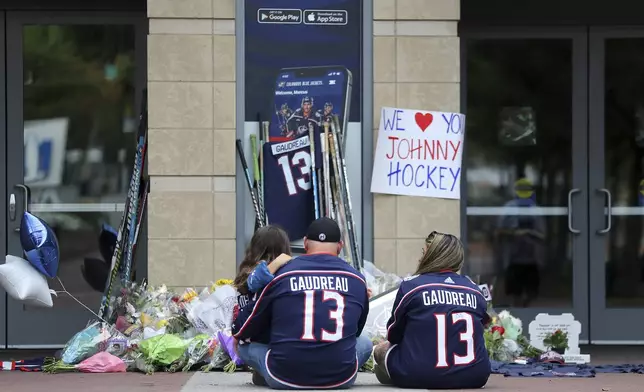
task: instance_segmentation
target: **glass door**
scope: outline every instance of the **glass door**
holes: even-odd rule
[[[644,344],[644,335],[640,327],[628,328],[624,326],[640,326],[644,324],[644,30],[629,28],[592,28],[590,32],[590,47],[589,168],[590,272],[590,290],[591,342],[597,344]]]
[[[509,310],[522,319],[526,328],[538,313],[571,313],[583,324],[580,340],[587,340],[589,335],[588,288],[588,247],[587,84],[587,35],[585,29],[549,30],[527,30],[493,29],[462,32],[466,91],[466,114],[467,118],[465,168],[467,206],[465,239],[468,247],[468,275],[494,286],[493,294],[495,307]]]
[[[145,83],[145,41],[147,32],[145,15],[94,13],[8,12],[6,17],[7,91],[7,197],[14,195],[17,213],[14,218],[6,220],[8,254],[21,255],[22,251],[17,230],[23,211],[27,210],[45,220],[55,230],[60,246],[60,263],[58,275],[66,288],[91,309],[98,309],[101,293],[92,289],[83,276],[82,269],[87,260],[101,259],[98,246],[98,236],[103,223],[118,229],[134,157],[135,135],[141,93]],[[40,348],[61,346],[87,323],[93,316],[70,298],[59,294],[51,309],[29,307],[10,298],[7,302],[7,347],[12,348]],[[30,189],[31,197],[26,207],[22,189]],[[62,290],[57,280],[50,280],[50,287],[55,290]]]
[[[6,117],[6,103],[5,94],[0,93],[0,187],[6,186],[6,161],[6,123],[4,120]],[[5,17],[4,12],[0,12],[0,92],[6,91],[5,54]],[[7,302],[3,299],[7,296],[1,287],[0,290],[0,349],[5,347],[6,343],[7,309]],[[7,254],[7,225],[0,225],[0,250],[1,254]],[[6,222],[10,208],[0,208],[0,222]],[[0,203],[5,206],[9,206],[6,197],[9,192],[0,192]],[[0,263],[4,263],[4,257]]]

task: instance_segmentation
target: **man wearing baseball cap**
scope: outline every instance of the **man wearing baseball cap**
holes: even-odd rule
[[[369,300],[364,276],[337,255],[342,250],[341,232],[336,222],[325,217],[316,220],[309,226],[304,242],[306,253],[293,259],[276,273],[274,278],[251,303],[241,311],[233,326],[233,332],[238,340],[251,339],[240,353],[243,360],[259,374],[271,389],[285,389],[348,388],[354,384],[358,369],[366,363],[374,346],[369,338],[361,335],[369,309]],[[252,343],[253,337],[270,329],[270,344]]]

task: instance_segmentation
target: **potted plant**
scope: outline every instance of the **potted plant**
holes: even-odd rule
[[[543,343],[546,348],[553,351],[563,355],[565,351],[568,347],[568,333],[558,329],[557,330],[549,334],[544,338]]]

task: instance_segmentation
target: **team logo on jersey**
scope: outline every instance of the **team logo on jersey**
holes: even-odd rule
[[[326,235],[324,233],[320,233],[318,237],[321,242],[322,242],[326,239]]]
[[[445,279],[444,282],[447,283],[453,284],[455,283],[451,277],[449,277]]]

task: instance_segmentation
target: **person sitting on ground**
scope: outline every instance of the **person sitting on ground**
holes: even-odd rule
[[[238,304],[241,309],[250,301],[250,295],[256,292],[270,282],[273,276],[278,269],[291,259],[291,250],[290,241],[286,232],[278,226],[273,225],[269,225],[260,228],[254,233],[246,250],[244,258],[240,264],[238,269],[238,273],[234,280],[233,285],[237,290],[239,294],[238,299]]]
[[[293,259],[278,271],[274,278],[239,314],[233,325],[233,335],[239,341],[238,352],[241,359],[263,377],[253,377],[253,383],[275,389],[312,388],[348,388],[354,384],[358,369],[368,361],[373,349],[372,340],[360,334],[366,322],[369,306],[369,298],[364,276],[337,255],[342,250],[341,233],[336,222],[328,218],[320,218],[311,224],[304,239],[305,254]],[[270,343],[265,344],[255,341],[254,336],[270,329]],[[247,337],[253,341],[249,344],[242,344]]]
[[[402,281],[396,296],[391,317],[387,324],[387,340],[374,348],[375,370],[376,376],[382,384],[405,388],[434,389],[467,389],[484,387],[491,373],[491,367],[484,339],[484,329],[489,321],[486,301],[478,286],[467,277],[459,275],[465,259],[463,246],[459,239],[452,235],[433,232],[426,239],[426,244],[415,275],[406,278]]]

